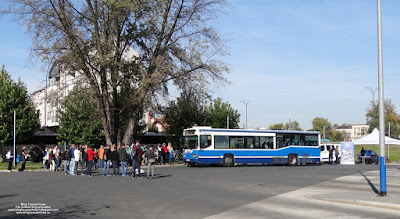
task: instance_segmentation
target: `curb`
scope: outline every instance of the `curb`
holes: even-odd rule
[[[400,206],[399,204],[395,204],[376,202],[369,201],[353,200],[346,200],[334,199],[318,198],[314,198],[314,199],[322,201],[338,203],[345,204],[349,204],[361,206],[371,207],[375,207],[384,209],[395,210],[400,211]]]

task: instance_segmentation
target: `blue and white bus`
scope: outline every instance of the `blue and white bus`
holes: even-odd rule
[[[188,165],[193,166],[199,164],[205,164],[229,166],[233,166],[237,164],[258,163],[298,165],[304,163],[320,163],[320,133],[311,131],[269,130],[226,129],[218,129],[210,127],[204,127],[198,126],[184,130],[184,151],[185,153],[184,160]]]

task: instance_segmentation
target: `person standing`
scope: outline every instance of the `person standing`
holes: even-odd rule
[[[67,171],[69,156],[70,152],[68,148],[62,153],[61,158],[62,159],[64,166],[64,174],[67,175]]]
[[[127,168],[127,158],[126,149],[126,145],[125,145],[121,146],[121,147],[118,152],[119,156],[119,160],[121,165],[121,174],[122,176],[126,176]]]
[[[136,176],[136,169],[138,169],[138,174],[140,179],[141,177],[141,169],[142,156],[143,152],[140,146],[140,141],[136,141],[136,142],[135,146],[133,146],[131,154],[132,154],[132,175],[134,179]]]
[[[81,163],[81,168],[82,174],[80,175],[84,176],[84,174],[85,162],[86,162],[88,158],[87,159],[86,149],[86,145],[82,145],[81,150],[80,158],[81,160],[80,165]]]
[[[79,170],[78,166],[81,158],[81,153],[78,147],[77,145],[74,151],[74,158],[75,162],[73,163],[75,163],[73,173],[74,174],[78,175],[78,168]],[[83,175],[83,172],[82,173]]]
[[[119,174],[118,171],[118,155],[117,148],[114,146],[111,151],[110,157],[112,162],[113,168],[113,175],[116,176]]]
[[[22,164],[21,170],[20,168],[19,171],[23,171],[25,170],[26,160],[28,156],[31,156],[28,153],[27,149],[26,151],[26,146],[24,145],[21,150],[21,154]]]
[[[87,164],[87,174],[90,178],[91,177],[92,165],[93,165],[94,155],[95,155],[98,153],[92,150],[94,149],[91,147],[88,150],[87,148],[87,153],[86,151],[88,157]]]
[[[167,146],[168,150],[168,160],[170,165],[172,165],[172,159],[174,156],[174,151],[173,147],[171,143],[168,143],[168,148]]]
[[[46,154],[45,159],[46,167],[47,171],[50,171],[51,158],[51,154],[52,148],[47,148],[46,150]]]
[[[155,150],[156,158],[156,162],[157,164],[161,164],[162,160],[161,155],[161,145],[159,142],[157,146],[154,150]]]
[[[43,156],[42,160],[43,164],[43,168],[47,168],[47,164],[46,161],[47,163],[46,157],[48,157],[48,156],[47,152],[48,154],[47,147],[48,146],[45,146],[43,152]]]
[[[333,159],[333,155],[334,147],[332,144],[329,148],[329,164],[332,164]]]
[[[110,176],[109,173],[109,169],[111,162],[110,156],[111,154],[110,147],[108,144],[105,148],[104,153],[104,164],[103,175],[106,176]]]
[[[54,162],[54,171],[57,171],[58,170],[58,166],[60,161],[59,152],[58,146],[56,145],[53,150]]]
[[[164,142],[162,147],[163,155],[162,153],[163,157],[163,162],[164,166],[167,161],[168,153],[168,149],[166,145],[165,144]]]
[[[70,175],[74,175],[75,163],[75,145],[73,144],[71,144],[71,148],[70,152],[71,156],[69,168],[69,173]]]
[[[102,169],[104,168],[104,150],[105,152],[104,147],[105,146],[101,145],[99,150],[98,152],[98,156],[100,164],[99,168]]]
[[[339,148],[340,147],[336,146],[335,151],[335,156],[336,160],[335,161],[336,164],[339,164]]]
[[[155,151],[153,145],[150,145],[150,148],[146,151],[147,165],[147,179],[149,179],[149,176],[150,170],[151,168],[152,175],[152,179],[154,179],[154,167],[156,162],[155,157]]]
[[[8,170],[10,173],[12,169],[13,157],[14,157],[12,153],[11,152],[11,148],[8,148],[6,155],[6,159],[8,162]]]

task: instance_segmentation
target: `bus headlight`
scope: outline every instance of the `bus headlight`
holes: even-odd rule
[[[193,154],[193,158],[198,158],[198,154]]]

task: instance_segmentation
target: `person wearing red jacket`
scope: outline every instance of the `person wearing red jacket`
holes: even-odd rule
[[[87,153],[86,151],[88,157],[87,166],[87,172],[86,172],[89,177],[91,177],[91,171],[93,164],[94,155],[98,154],[97,153],[96,151],[93,151],[93,147],[89,147],[91,148],[87,149]]]
[[[168,149],[165,143],[163,143],[162,150],[164,151],[163,156],[163,162],[164,166],[165,164],[168,160],[169,155],[168,150]]]
[[[139,178],[143,178],[141,176],[141,167],[142,157],[143,151],[140,146],[140,141],[136,141],[136,145],[133,146],[131,151],[132,159],[132,175],[134,179],[136,176],[136,169],[138,169],[138,172]]]

